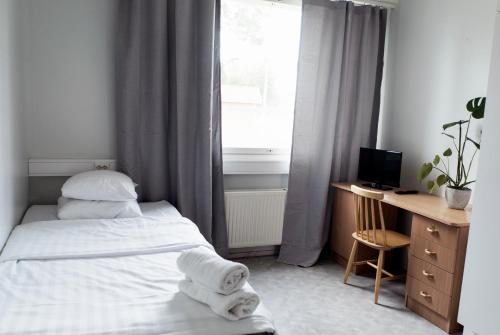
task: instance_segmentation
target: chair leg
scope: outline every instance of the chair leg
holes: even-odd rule
[[[374,297],[374,303],[376,304],[378,303],[379,287],[380,289],[382,271],[384,264],[384,252],[383,250],[379,250],[379,255],[377,264],[377,268],[375,284]]]
[[[356,254],[358,245],[358,241],[356,240],[355,239],[352,247],[351,252],[348,263],[346,269],[344,277],[344,284],[348,283],[347,282],[348,277],[352,269],[353,264]]]

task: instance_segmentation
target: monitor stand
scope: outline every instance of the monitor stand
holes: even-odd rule
[[[363,186],[380,190],[392,190],[393,188],[382,185],[384,184],[374,183],[365,183],[361,185]]]

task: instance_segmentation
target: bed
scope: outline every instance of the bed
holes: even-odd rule
[[[191,299],[179,292],[177,283],[185,277],[177,268],[176,260],[182,250],[202,245],[210,246],[192,222],[182,217],[176,209],[166,202],[140,204],[144,217],[130,219],[56,220],[57,206],[32,206],[27,212],[21,224],[15,228],[0,255],[0,334],[251,334],[275,332],[271,316],[268,310],[261,304],[251,317],[237,321],[228,321],[216,315],[206,306]]]

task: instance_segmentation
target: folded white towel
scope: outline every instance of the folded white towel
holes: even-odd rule
[[[189,278],[198,284],[212,291],[223,294],[230,294],[243,287],[249,275],[249,269],[243,264],[230,261],[224,259],[211,250],[205,247],[197,247],[199,248],[190,249],[182,252],[180,256],[177,260],[177,264],[180,270],[186,274]]]
[[[240,289],[229,295],[225,295],[214,292],[188,279],[180,281],[179,286],[180,290],[191,298],[207,305],[211,308],[213,312],[229,320],[238,320],[250,316],[256,309],[260,301],[259,297],[255,291],[247,284],[246,284]]]

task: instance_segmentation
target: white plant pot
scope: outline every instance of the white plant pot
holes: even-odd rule
[[[463,210],[468,204],[470,200],[471,196],[471,190],[469,189],[461,189],[461,190],[448,187],[446,187],[445,195],[448,205],[449,208],[455,209],[459,209]]]

